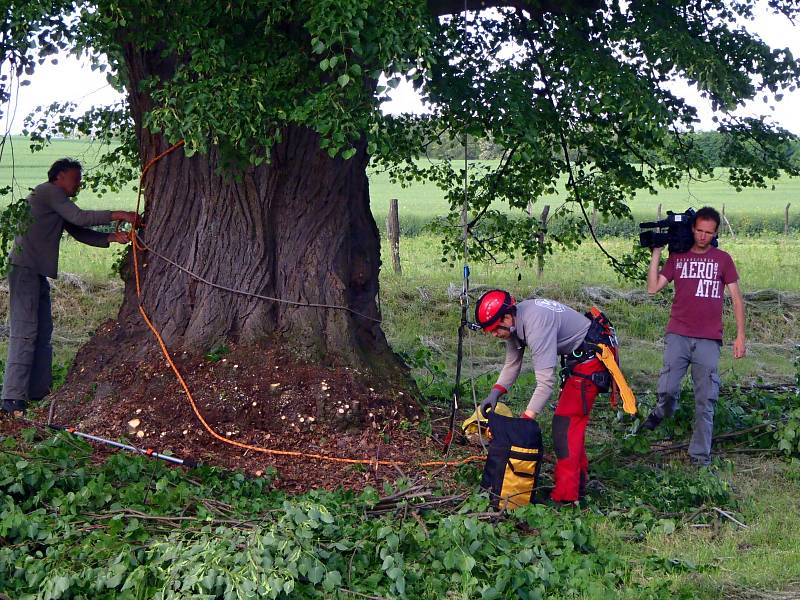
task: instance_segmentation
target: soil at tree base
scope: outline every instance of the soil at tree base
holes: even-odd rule
[[[219,435],[255,446],[344,457],[416,462],[441,459],[441,445],[434,439],[443,437],[445,431],[436,431],[433,438],[419,432],[418,424],[424,416],[412,394],[384,382],[372,381],[355,369],[314,365],[274,347],[230,346],[227,352],[213,357],[182,354],[173,357],[206,421]],[[132,346],[129,331],[121,348],[119,325],[109,320],[78,354],[65,385],[52,396],[55,402],[54,423],[75,427],[79,431],[182,457],[191,457],[205,464],[237,469],[254,476],[277,469],[276,487],[297,493],[314,488],[334,489],[341,486],[357,490],[413,473],[412,465],[400,467],[344,464],[310,459],[269,455],[235,447],[212,438],[196,417],[182,388],[151,336]],[[46,423],[49,399],[29,411],[30,419]],[[18,429],[20,424],[4,419],[0,427],[6,434]],[[465,453],[459,449],[449,455],[452,460]],[[100,457],[108,450],[97,448]],[[120,352],[130,355],[120,360]]]

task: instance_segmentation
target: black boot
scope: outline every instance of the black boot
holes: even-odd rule
[[[17,417],[24,416],[27,407],[25,400],[2,400],[2,413],[10,415]]]
[[[645,421],[641,424],[640,430],[645,430],[652,431],[662,422],[662,417],[657,416],[655,413],[651,412]]]

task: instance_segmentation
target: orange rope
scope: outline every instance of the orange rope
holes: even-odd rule
[[[416,463],[405,461],[347,458],[295,451],[270,449],[232,440],[216,432],[207,422],[200,411],[183,376],[173,360],[162,337],[148,316],[142,304],[138,252],[142,249],[136,235],[137,224],[133,224],[130,231],[137,298],[139,302],[139,311],[148,327],[155,336],[161,350],[183,389],[194,413],[205,429],[213,438],[226,444],[247,450],[272,455],[306,458],[340,463],[389,466],[416,465],[422,468],[440,466],[459,466],[472,462],[484,460],[484,456],[478,455],[469,456],[461,460],[449,461],[431,461]],[[159,160],[184,145],[185,141],[181,140],[146,163],[141,173],[137,198],[136,213],[139,215],[144,177],[150,168]]]
[[[160,159],[181,147],[185,144],[185,140],[181,140],[147,162],[143,168],[140,178],[137,195],[136,211],[137,215],[140,214],[140,210],[144,178],[149,169]],[[131,228],[131,240],[133,248],[133,256],[136,292],[141,308],[141,292],[138,259],[136,235],[135,234],[137,224],[133,224]]]

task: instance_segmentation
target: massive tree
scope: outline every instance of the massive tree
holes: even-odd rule
[[[326,362],[355,365],[383,373],[401,372],[380,328],[378,307],[379,235],[369,207],[368,162],[390,171],[398,180],[430,179],[446,190],[453,210],[443,229],[457,232],[464,174],[453,164],[416,161],[427,145],[444,136],[468,135],[498,143],[505,151],[499,163],[473,168],[468,176],[469,224],[477,252],[542,252],[530,232],[536,221],[514,220],[490,207],[496,200],[521,209],[567,180],[563,206],[577,215],[594,207],[603,215],[629,216],[626,202],[635,192],[710,174],[712,166],[691,142],[698,109],[671,91],[670,82],[683,77],[709,101],[717,115],[733,186],[762,185],[782,169],[794,169],[782,149],[790,134],[766,121],[733,116],[743,101],[795,88],[800,66],[788,50],[773,50],[743,27],[754,11],[753,0],[599,0],[494,2],[322,0],[252,0],[175,2],[162,0],[12,1],[3,14],[2,56],[15,66],[11,76],[24,78],[41,59],[65,43],[110,65],[110,80],[128,93],[125,105],[39,123],[32,133],[45,136],[54,128],[74,128],[123,143],[104,162],[117,170],[97,174],[94,186],[118,186],[136,170],[119,168],[125,158],[140,167],[181,139],[186,145],[157,162],[144,180],[146,240],[157,251],[204,278],[229,287],[316,307],[265,301],[209,287],[154,256],[144,256],[142,299],[170,347],[201,351],[227,338],[249,343],[273,338]],[[430,115],[388,117],[378,107],[401,76],[409,78],[430,104]],[[119,320],[132,337],[141,330],[130,280]],[[792,0],[769,0],[768,9],[794,19],[800,11]],[[556,242],[572,244],[586,232],[577,220]],[[7,102],[12,80],[0,81]]]

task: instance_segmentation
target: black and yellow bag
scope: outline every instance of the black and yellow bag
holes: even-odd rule
[[[543,449],[541,432],[538,423],[534,420],[508,417],[490,412],[488,419],[492,436],[484,469],[481,487],[490,491],[492,506],[497,509],[515,509],[536,501],[535,497]]]

